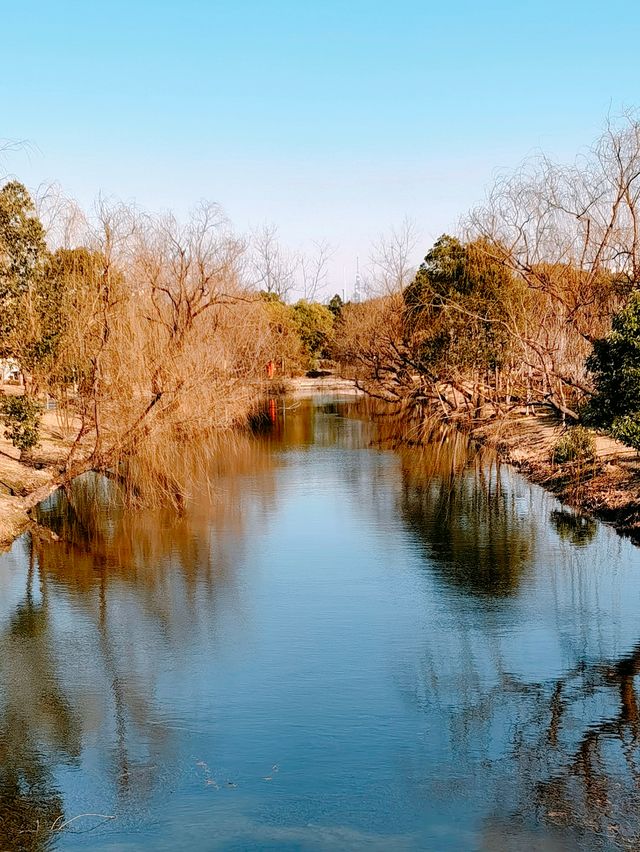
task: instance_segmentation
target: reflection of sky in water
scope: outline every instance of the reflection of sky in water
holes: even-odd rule
[[[117,511],[90,535],[90,548],[77,532],[83,506],[68,529],[76,543],[34,543],[29,584],[29,543],[25,538],[0,560],[0,723],[2,814],[22,808],[23,827],[59,794],[67,821],[84,812],[117,816],[85,834],[100,818],[83,817],[57,838],[64,848],[246,849],[433,849],[614,848],[621,838],[637,838],[639,720],[634,717],[635,647],[639,641],[640,552],[602,525],[576,530],[552,498],[488,460],[470,459],[458,437],[427,451],[387,448],[384,420],[373,426],[360,402],[346,419],[343,407],[301,404],[282,415],[271,432],[228,453],[211,502],[203,495],[181,521],[159,512],[119,518]]]

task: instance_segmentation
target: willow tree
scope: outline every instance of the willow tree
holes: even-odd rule
[[[148,503],[168,500],[180,505],[188,494],[190,478],[185,449],[204,457],[211,444],[244,418],[259,393],[269,342],[269,320],[263,304],[247,291],[242,276],[246,243],[233,234],[218,206],[202,204],[184,224],[169,216],[146,216],[127,208],[101,204],[80,248],[59,250],[50,257],[43,274],[60,301],[56,310],[64,319],[55,338],[55,355],[45,360],[46,389],[57,398],[59,416],[65,419],[73,445],[56,463],[49,488],[65,484],[84,472],[94,471],[119,480],[130,498]],[[35,493],[30,500],[42,499],[42,493]]]
[[[516,173],[500,178],[489,193],[486,203],[471,213],[469,220],[470,234],[484,238],[493,258],[521,280],[531,295],[527,320],[516,332],[537,399],[545,398],[565,410],[591,388],[584,364],[594,340],[607,334],[612,316],[640,281],[640,122],[630,113],[619,122],[609,122],[598,142],[570,166],[558,164],[543,156],[527,161]]]
[[[244,247],[229,231],[218,207],[201,205],[185,226],[170,217],[136,217],[125,208],[101,209],[93,246],[101,266],[98,276],[92,273],[93,297],[85,300],[85,329],[71,345],[71,357],[84,364],[75,405],[80,421],[76,441],[64,468],[67,479],[87,468],[127,476],[133,463],[147,475],[148,493],[165,490],[180,500],[182,489],[175,470],[186,442],[204,440],[216,430],[228,428],[243,409],[250,392],[246,381],[255,364],[247,356],[247,334],[234,308],[243,299],[239,279],[239,263]]]

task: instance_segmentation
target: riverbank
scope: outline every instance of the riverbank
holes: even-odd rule
[[[631,538],[636,543],[640,543],[640,456],[636,451],[607,436],[594,433],[595,455],[593,461],[556,464],[552,461],[553,449],[566,427],[551,415],[522,416],[507,420],[478,426],[471,431],[472,437],[480,443],[495,449],[503,461],[516,467],[526,478],[542,487],[579,512],[590,515],[614,527],[618,532]]]
[[[287,386],[287,395],[296,396],[303,396],[312,393],[335,393],[344,394],[352,396],[364,395],[363,391],[356,387],[355,382],[349,379],[337,377],[332,374],[296,377],[288,381]]]
[[[563,425],[550,415],[521,416],[477,426],[471,432],[472,438],[482,444],[495,449],[503,461],[514,466],[531,481],[540,485],[577,511],[591,515],[611,525],[640,544],[640,458],[637,452],[606,436],[595,435],[596,456],[593,462],[558,465],[552,462],[552,450],[564,430]],[[57,471],[56,460],[64,458],[70,441],[54,412],[46,412],[43,419],[41,444],[37,453],[46,464],[41,470],[19,463],[17,452],[6,439],[0,437],[0,550],[5,549],[31,524],[30,511],[52,486]],[[286,394],[298,397],[320,393],[336,393],[353,396],[362,394],[352,381],[329,376],[301,377],[287,381]]]
[[[43,415],[41,427],[41,439],[37,450],[38,468],[19,462],[19,452],[3,437],[0,429],[0,550],[8,548],[17,537],[31,525],[30,510],[54,488],[54,481],[59,469],[59,465],[67,455],[77,428],[74,424],[63,424],[55,411],[46,411]]]
[[[503,461],[519,470],[529,481],[541,486],[580,513],[590,515],[614,527],[619,533],[630,537],[636,544],[640,544],[640,455],[633,449],[605,435],[594,433],[595,457],[592,462],[572,462],[557,465],[553,460],[553,450],[566,428],[556,416],[548,414],[527,415],[523,413],[515,417],[476,426],[471,431],[472,438],[482,444],[495,450]],[[363,392],[350,379],[340,379],[330,374],[316,378],[302,377],[290,380],[286,395],[303,396],[312,393],[341,393],[360,396]]]
[[[40,469],[20,463],[18,451],[0,434],[0,551],[9,548],[14,540],[31,525],[30,510],[52,489],[58,470],[58,462],[62,463],[68,452],[78,427],[73,424],[63,424],[55,411],[46,411],[42,418],[40,443],[37,449],[37,457],[41,465]],[[347,395],[356,395],[361,393],[352,381],[327,374],[314,377],[306,376],[290,379],[283,384],[282,389],[287,395],[298,396],[320,393],[336,393]],[[5,388],[4,392],[14,392],[12,388]],[[268,393],[268,387],[263,389],[261,393]]]

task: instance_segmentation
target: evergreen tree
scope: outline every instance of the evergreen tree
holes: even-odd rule
[[[640,292],[636,291],[623,309],[614,316],[610,335],[594,342],[593,352],[587,360],[587,369],[593,374],[596,393],[583,409],[584,422],[606,429],[615,437],[636,449],[640,449]]]

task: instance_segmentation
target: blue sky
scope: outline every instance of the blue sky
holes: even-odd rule
[[[275,221],[285,242],[302,249],[311,239],[327,239],[338,248],[332,267],[332,290],[341,288],[344,268],[349,286],[357,254],[366,259],[372,238],[407,215],[414,218],[422,234],[420,254],[478,200],[494,176],[541,148],[562,159],[571,158],[597,135],[608,112],[640,104],[640,64],[636,48],[640,35],[640,6],[628,0],[604,3],[542,0],[536,3],[327,0],[323,2],[166,0],[95,3],[0,0],[2,43],[0,51],[0,138],[29,140],[31,149],[11,155],[4,167],[32,187],[54,179],[87,207],[100,191],[156,210],[173,209],[181,215],[202,197],[220,202],[240,230]]]

